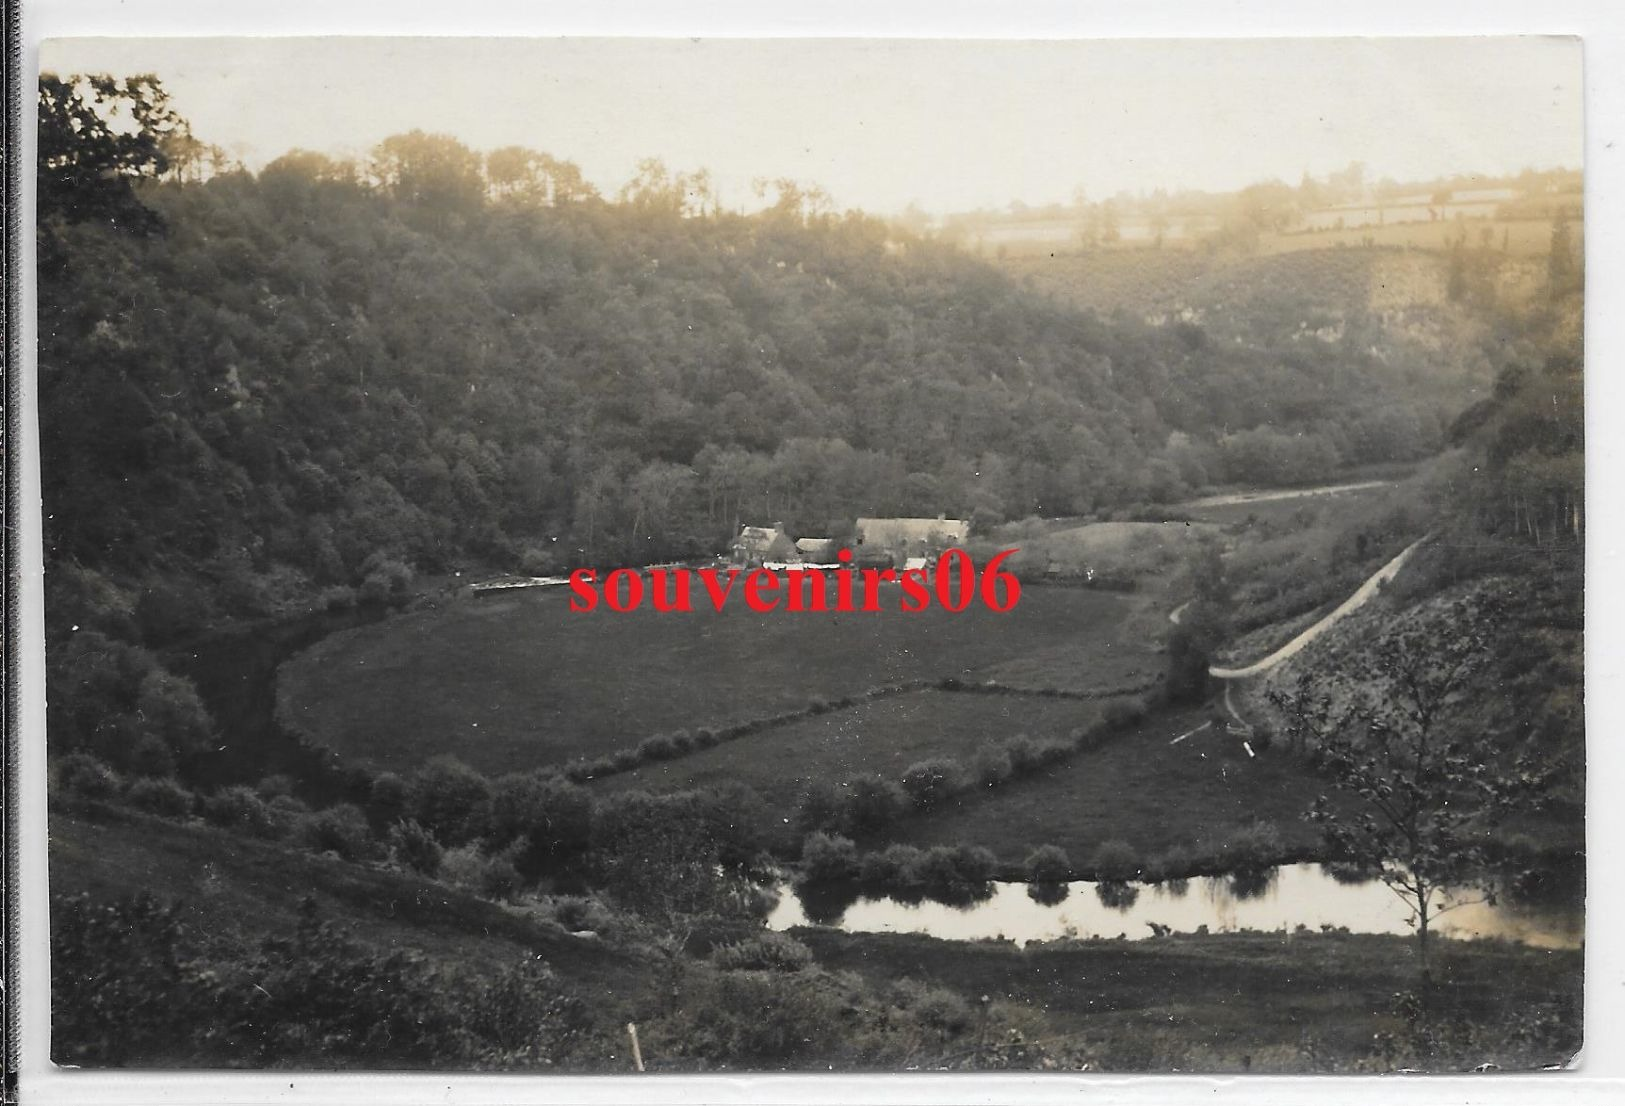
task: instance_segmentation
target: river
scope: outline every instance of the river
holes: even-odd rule
[[[767,923],[775,931],[818,922],[849,932],[926,933],[938,938],[963,940],[1008,939],[1018,944],[1072,937],[1146,939],[1154,936],[1151,922],[1177,932],[1294,931],[1301,926],[1317,933],[1323,927],[1343,927],[1354,933],[1411,934],[1409,907],[1391,890],[1378,880],[1355,880],[1317,864],[1284,865],[1263,875],[1202,877],[1156,884],[1101,884],[1085,881],[1064,884],[1065,898],[1047,903],[1034,900],[1041,890],[1024,883],[995,882],[990,897],[964,907],[930,901],[902,902],[891,898],[862,896],[848,902],[804,900],[791,885],[779,885],[780,898]],[[1438,916],[1433,932],[1450,939],[1501,938],[1545,948],[1574,948],[1583,942],[1583,916],[1577,906],[1533,906],[1503,900],[1493,906],[1463,894],[1459,905]]]

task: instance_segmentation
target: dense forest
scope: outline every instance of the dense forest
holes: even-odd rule
[[[1267,349],[1211,340],[1200,326],[1102,318],[1029,292],[989,266],[860,214],[821,214],[810,191],[781,182],[776,205],[751,217],[716,211],[697,182],[651,163],[613,201],[595,196],[563,162],[521,150],[481,156],[442,136],[409,134],[383,142],[366,168],[293,152],[257,173],[198,170],[195,151],[161,134],[153,161],[125,173],[138,219],[110,217],[79,196],[73,173],[44,175],[41,301],[41,416],[51,561],[107,572],[121,588],[206,579],[187,621],[264,611],[323,587],[360,585],[385,562],[431,573],[481,566],[542,571],[715,552],[740,519],[825,532],[860,514],[960,515],[985,520],[1088,512],[1179,496],[1215,482],[1309,481],[1359,463],[1415,459],[1437,449],[1449,411],[1408,368],[1387,364],[1358,340]],[[144,85],[125,98],[162,97]]]

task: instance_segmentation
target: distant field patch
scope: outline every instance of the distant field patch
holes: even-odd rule
[[[838,781],[856,775],[873,775],[896,780],[916,761],[947,756],[967,765],[978,750],[1023,733],[1036,738],[1064,736],[1070,729],[1089,726],[1101,719],[1101,703],[1025,696],[954,693],[931,690],[895,696],[811,717],[673,760],[654,763],[610,777],[597,786],[612,790],[640,789],[666,791],[738,781],[752,787],[771,802],[793,809],[810,780]]]
[[[805,707],[813,697],[832,699],[904,680],[1003,676],[1010,664],[1033,657],[1027,676],[1076,690],[1130,679],[1129,670],[1152,671],[1154,645],[1125,637],[1124,625],[1146,605],[1141,598],[1080,588],[1032,587],[1012,612],[998,613],[977,606],[959,615],[933,608],[921,613],[757,613],[731,603],[721,612],[572,614],[563,588],[460,601],[334,635],[283,665],[278,677],[278,710],[284,721],[349,758],[398,771],[439,753],[453,753],[486,773],[524,769],[598,755],[634,744],[651,734],[755,719]]]
[[[1246,522],[1250,519],[1268,523],[1285,523],[1300,520],[1306,525],[1328,506],[1342,513],[1364,507],[1393,495],[1393,485],[1386,484],[1379,487],[1367,487],[1331,492],[1266,499],[1252,499],[1223,503],[1199,501],[1173,505],[1169,510],[1201,522],[1225,526]]]
[[[900,823],[898,838],[914,845],[973,843],[989,847],[1004,861],[1019,862],[1038,844],[1061,846],[1075,862],[1086,863],[1103,841],[1124,840],[1150,860],[1176,844],[1199,856],[1257,819],[1275,824],[1284,844],[1308,846],[1318,842],[1317,831],[1300,817],[1327,784],[1280,749],[1249,759],[1236,740],[1205,730],[1174,746],[1169,741],[1209,720],[1210,710],[1192,710],[1155,713],[1141,728],[1094,751],[1079,754],[1062,764],[984,794],[972,793],[947,800],[938,811]]]

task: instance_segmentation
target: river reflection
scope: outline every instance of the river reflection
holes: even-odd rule
[[[768,926],[780,930],[806,924],[833,925],[850,932],[915,932],[962,940],[1004,938],[1020,943],[1069,937],[1148,938],[1165,926],[1174,932],[1260,930],[1344,928],[1357,933],[1410,934],[1408,907],[1384,884],[1316,864],[1296,864],[1258,873],[1196,878],[1157,884],[1076,882],[1067,884],[992,883],[981,900],[950,905],[925,899],[905,902],[892,897],[853,897],[851,890],[824,888],[800,892],[784,885]],[[1451,938],[1499,937],[1550,948],[1578,947],[1584,933],[1579,910],[1525,906],[1502,901],[1499,905],[1467,901],[1438,917],[1434,931]]]

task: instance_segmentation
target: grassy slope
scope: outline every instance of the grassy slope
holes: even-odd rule
[[[940,810],[902,823],[900,839],[919,845],[973,843],[989,847],[1004,861],[1019,862],[1035,845],[1054,844],[1064,848],[1075,863],[1085,863],[1104,840],[1123,839],[1148,858],[1177,843],[1203,855],[1214,850],[1231,832],[1258,819],[1274,823],[1287,845],[1313,847],[1319,836],[1300,816],[1325,786],[1309,770],[1280,750],[1249,759],[1233,738],[1218,736],[1210,729],[1171,746],[1169,740],[1209,720],[1209,708],[1155,714],[1144,726],[1096,751],[1075,756],[1063,764],[983,795],[975,793],[949,800]]]
[[[671,761],[653,763],[606,779],[598,787],[614,790],[638,788],[658,791],[739,781],[752,787],[770,802],[794,807],[808,780],[836,780],[867,772],[898,780],[912,763],[934,756],[954,757],[967,764],[976,751],[1022,732],[1036,738],[1063,736],[1072,728],[1089,726],[1100,718],[1101,704],[1071,700],[924,691],[863,703],[847,709],[811,717]]]
[[[1108,593],[1055,587],[1028,589],[1011,613],[993,613],[978,605],[957,616],[935,608],[918,614],[756,613],[731,605],[721,613],[570,613],[563,589],[459,602],[335,635],[283,666],[278,679],[282,717],[348,757],[403,769],[437,753],[453,753],[486,772],[528,768],[631,745],[651,733],[748,719],[804,707],[813,696],[836,697],[894,681],[971,673],[1003,676],[1003,665],[1033,655],[1042,663],[1016,674],[1052,686],[1121,685],[1130,669],[1151,677],[1160,667],[1139,635],[1121,634],[1125,618],[1145,601]],[[1125,639],[1136,657],[1123,661]]]
[[[847,935],[824,929],[793,930],[828,968],[847,968],[874,979],[914,978],[1039,1012],[1044,1030],[1091,1043],[1122,1035],[1137,1043],[1133,1053],[1105,1066],[1240,1071],[1243,1055],[1252,1059],[1251,1071],[1300,1070],[1326,1066],[1316,1052],[1346,1071],[1352,1059],[1369,1055],[1373,1033],[1401,1028],[1389,1011],[1393,994],[1417,986],[1416,944],[1408,938],[1378,936],[1246,934],[1125,941],[1058,942],[1018,949],[1010,944],[946,942],[919,935],[887,934]],[[1457,1012],[1481,1025],[1535,1005],[1579,1003],[1583,956],[1580,952],[1532,950],[1509,944],[1441,942],[1432,968],[1442,987],[1435,1010]],[[1580,1042],[1576,1040],[1566,1049],[1528,1057],[1527,1064],[1564,1062]],[[1482,1057],[1508,1063],[1512,1056]]]
[[[54,894],[88,893],[98,902],[145,891],[181,902],[180,920],[187,932],[230,944],[251,943],[266,935],[293,933],[302,897],[314,896],[321,916],[355,924],[357,936],[376,946],[414,948],[431,955],[439,966],[487,971],[508,967],[528,955],[541,955],[564,977],[583,986],[623,994],[640,987],[648,972],[632,955],[533,922],[506,908],[420,877],[312,855],[291,845],[260,841],[195,822],[180,824],[117,808],[91,805],[54,808],[51,817],[51,886]]]

